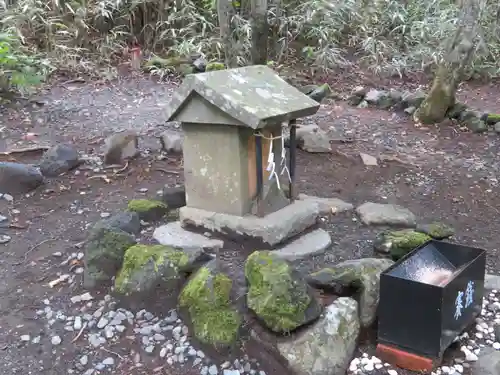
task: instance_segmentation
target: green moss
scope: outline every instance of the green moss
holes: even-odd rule
[[[162,245],[136,245],[129,248],[126,252],[121,270],[115,281],[115,287],[117,291],[124,292],[128,281],[133,273],[137,270],[141,268],[149,262],[153,260],[155,267],[156,272],[159,267],[163,265],[168,261],[171,266],[177,268],[185,266],[189,262],[189,257],[184,252]]]
[[[155,200],[143,199],[132,199],[128,204],[128,210],[134,212],[141,213],[154,209],[158,208],[162,208],[167,209],[167,205],[160,201]]]
[[[416,230],[426,234],[433,238],[438,239],[443,239],[451,237],[454,233],[454,229],[446,224],[438,222],[435,222],[430,224],[426,225],[417,226]]]
[[[186,285],[179,296],[179,305],[188,309],[193,325],[196,337],[201,341],[216,347],[221,346],[228,346],[235,342],[241,323],[241,318],[238,312],[231,306],[230,295],[232,284],[231,279],[225,275],[219,273],[214,274],[206,267],[202,267]]]
[[[218,62],[211,62],[206,65],[206,69],[207,73],[209,71],[223,70],[227,68],[226,67],[224,63]]]
[[[393,231],[389,232],[384,235],[385,239],[389,244],[391,257],[395,260],[397,260],[413,250],[431,239],[429,235],[412,230],[401,230],[399,231]]]
[[[305,313],[311,302],[311,298],[305,286],[299,283],[293,278],[291,266],[287,262],[276,257],[269,251],[256,251],[248,257],[245,267],[245,275],[248,281],[249,287],[247,298],[248,305],[265,323],[271,329],[278,332],[287,332],[295,329],[305,320]]]
[[[195,72],[195,68],[191,65],[187,64],[182,64],[178,66],[179,67],[175,70],[179,73],[183,75],[193,74]]]
[[[490,125],[493,125],[500,122],[500,114],[487,114],[483,117],[485,117],[485,122]]]

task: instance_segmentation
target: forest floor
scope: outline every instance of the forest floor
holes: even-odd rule
[[[68,265],[60,262],[70,254],[79,252],[78,246],[85,238],[85,229],[104,215],[124,209],[130,198],[152,196],[166,184],[174,185],[182,182],[182,170],[178,159],[158,160],[160,142],[155,137],[172,125],[166,123],[163,111],[175,86],[169,83],[158,83],[146,77],[133,77],[110,82],[57,83],[39,94],[37,101],[0,109],[0,123],[3,128],[0,151],[23,146],[69,142],[76,145],[82,153],[91,157],[98,155],[105,137],[124,129],[133,129],[142,135],[141,149],[144,155],[131,163],[125,177],[112,176],[92,178],[92,171],[64,174],[33,193],[10,202],[0,199],[0,214],[9,218],[15,226],[1,229],[13,239],[1,246],[0,269],[0,349],[0,372],[4,374],[69,374],[84,345],[70,344],[71,338],[58,347],[52,346],[50,340],[42,340],[37,349],[20,341],[21,335],[48,335],[42,320],[36,319],[35,311],[49,307],[56,311],[75,311],[69,297],[82,293],[81,286],[49,288],[46,283],[69,271]],[[325,197],[338,197],[355,205],[368,201],[394,203],[408,208],[422,221],[442,221],[455,228],[457,241],[486,249],[488,253],[488,273],[500,274],[500,228],[497,221],[500,208],[500,135],[495,133],[473,134],[462,130],[451,124],[417,128],[409,116],[384,110],[352,108],[345,102],[327,101],[316,114],[303,122],[313,122],[339,137],[353,138],[351,143],[335,143],[332,154],[311,154],[299,152],[297,161],[298,190],[303,193]],[[373,255],[373,241],[378,229],[364,226],[351,213],[332,216],[326,224],[335,245],[324,256],[308,260],[298,266],[309,271],[324,264]],[[471,106],[484,111],[500,112],[500,84],[492,83],[484,85],[464,84],[459,91],[460,99]],[[154,361],[141,368],[127,358],[131,345],[112,350],[122,360],[108,373],[137,374],[156,368],[158,373],[173,374]],[[347,91],[356,84],[381,88],[383,83],[364,78],[344,76],[344,81],[331,82],[336,91]],[[359,157],[360,151],[383,159],[378,166],[366,167]],[[383,85],[397,88],[405,84],[395,81]],[[278,369],[264,368],[267,375],[278,374]],[[176,170],[181,174],[164,174],[165,169]],[[59,258],[53,255],[59,252],[63,255]]]

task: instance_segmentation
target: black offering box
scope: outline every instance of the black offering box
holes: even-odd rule
[[[439,241],[431,240],[409,253],[381,274],[380,283],[380,298],[378,310],[378,340],[377,353],[381,359],[405,369],[416,371],[431,371],[434,366],[440,363],[444,352],[450,345],[475,319],[481,313],[484,287],[486,252],[481,249]]]

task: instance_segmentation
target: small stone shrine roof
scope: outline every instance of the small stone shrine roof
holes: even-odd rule
[[[319,104],[286,82],[267,66],[257,65],[239,68],[187,75],[180,87],[174,94],[171,101],[167,107],[167,121],[178,121],[208,124],[207,111],[198,105],[196,111],[188,103],[201,99],[202,106],[211,107],[210,111],[218,110],[224,117],[233,119],[233,121],[224,121],[223,124],[245,126],[255,129],[259,129],[270,123],[277,123],[311,115],[317,112]]]

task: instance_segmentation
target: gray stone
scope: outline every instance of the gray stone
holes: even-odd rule
[[[411,107],[418,108],[426,98],[426,94],[423,90],[418,90],[414,92],[407,92],[403,93],[402,100],[402,102],[403,108],[407,108]]]
[[[121,267],[126,250],[136,244],[135,237],[117,228],[100,228],[91,231],[90,235],[85,245],[85,262],[84,285],[87,289],[95,287],[101,282],[106,282],[111,280],[116,274]]]
[[[364,165],[367,166],[378,166],[378,159],[375,157],[371,155],[364,153],[359,153],[360,156]]]
[[[478,361],[472,364],[471,369],[471,374],[478,375],[496,375],[500,374],[500,352],[490,348],[486,348],[481,351]]]
[[[273,254],[282,259],[290,261],[295,261],[299,260],[323,253],[331,245],[332,241],[329,233],[322,229],[318,229],[309,233],[301,235],[288,244],[280,248],[273,251]]]
[[[73,169],[79,166],[81,163],[77,150],[73,145],[59,144],[46,151],[43,156],[39,165],[41,173],[45,176],[50,177],[56,177]]]
[[[177,248],[186,249],[199,248],[207,250],[213,250],[222,248],[224,244],[222,240],[208,238],[200,234],[188,231],[182,227],[181,222],[177,221],[160,226],[153,231],[153,238],[160,244]]]
[[[410,116],[414,114],[417,109],[416,107],[412,106],[405,108],[404,111],[406,114],[410,115]]]
[[[9,162],[0,162],[0,193],[9,194],[24,194],[33,190],[42,185],[44,181],[44,177],[39,171],[39,170],[32,166],[19,163]]]
[[[342,200],[337,198],[326,198],[307,195],[302,193],[298,195],[298,200],[309,200],[314,202],[318,204],[320,210],[320,214],[325,215],[340,213],[347,211],[353,210],[354,206],[353,205]]]
[[[211,365],[208,369],[208,371],[209,375],[216,375],[218,374],[218,370],[216,365]]]
[[[126,160],[136,157],[139,153],[138,146],[138,135],[133,131],[127,131],[112,135],[105,140],[105,143],[103,157],[104,163],[111,165],[120,164]]]
[[[484,288],[487,290],[500,290],[500,277],[499,275],[487,274],[485,276],[485,281]]]
[[[386,92],[374,89],[370,89],[366,94],[364,98],[369,104],[374,104],[376,105],[381,98],[387,94]]]
[[[494,330],[495,338],[496,342],[500,342],[500,324],[495,324],[493,328],[494,328]]]
[[[198,57],[197,59],[193,61],[192,66],[195,68],[196,72],[205,72],[206,70],[207,64],[207,60],[203,57]]]
[[[184,186],[178,187],[171,187],[165,186],[162,191],[162,199],[161,197],[162,202],[166,204],[171,210],[180,208],[186,205],[186,192]]]
[[[416,227],[416,217],[412,212],[405,208],[398,205],[388,204],[382,204],[370,202],[366,202],[357,208],[356,211],[365,225],[388,225],[404,227]]]
[[[309,276],[308,280],[313,286],[329,290],[333,290],[338,285],[349,288],[354,287],[360,290],[359,297],[359,310],[361,323],[363,327],[369,327],[375,320],[379,301],[380,281],[380,274],[392,265],[395,262],[385,259],[367,258],[345,261],[313,273]]]
[[[345,375],[355,351],[360,329],[358,318],[358,306],[356,301],[350,298],[341,297],[327,307],[322,317],[301,335],[289,341],[277,344],[278,351],[289,363],[292,369],[299,374],[330,375]]]
[[[313,124],[314,125],[306,125],[298,126],[296,132],[297,143],[300,149],[312,153],[327,153],[331,152],[331,148],[330,139],[327,133],[318,126]]]
[[[113,366],[115,362],[113,357],[108,357],[106,358],[101,362],[106,366]]]
[[[369,104],[374,105],[383,109],[387,109],[391,107],[394,103],[398,101],[391,96],[388,92],[374,89],[370,89],[364,98],[364,100]]]
[[[129,211],[123,211],[125,212],[120,212],[110,217],[103,219],[99,221],[94,225],[94,229],[105,228],[117,228],[127,233],[136,235],[140,233],[141,227],[139,216],[137,213]]]
[[[243,217],[239,216],[224,214],[193,208],[188,206],[180,208],[180,219],[183,224],[192,224],[196,226],[203,227],[211,231],[217,231],[223,233],[227,231],[254,238],[259,239],[272,246],[276,245],[302,232],[316,223],[320,210],[317,203],[309,200],[302,201],[298,200],[282,209],[272,213],[263,217],[247,216]]]
[[[56,346],[60,344],[61,344],[62,340],[60,336],[53,336],[51,339],[51,341],[52,345]]]
[[[178,153],[182,153],[183,149],[184,137],[183,133],[179,132],[176,132],[168,130],[161,134],[159,138],[162,150],[168,153],[172,153],[176,154]]]
[[[495,132],[500,134],[500,122],[494,124],[494,128]]]

